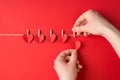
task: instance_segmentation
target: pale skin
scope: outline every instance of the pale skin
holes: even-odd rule
[[[77,35],[82,35],[87,36],[92,34],[93,35],[99,35],[105,38],[112,46],[119,58],[120,58],[120,31],[107,20],[100,14],[97,11],[93,10],[88,10],[79,17],[78,18],[75,23],[72,29],[72,31],[77,33]],[[79,63],[79,62],[77,58],[77,51],[73,49],[67,49],[69,50],[62,51],[57,57],[54,62],[54,68],[58,76],[59,80],[76,80],[77,76],[77,74],[80,70],[82,67]],[[81,34],[82,33],[84,34]]]

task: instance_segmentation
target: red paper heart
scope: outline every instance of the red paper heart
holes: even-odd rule
[[[35,39],[38,43],[42,43],[45,39],[45,35],[41,34],[38,38],[38,35],[36,35]]]
[[[26,33],[23,37],[23,38],[27,43],[31,43],[34,39],[34,35],[33,34],[29,34],[28,37]]]
[[[45,35],[43,35],[41,34],[39,38],[39,43],[42,43],[45,39]]]
[[[67,33],[66,35],[65,33],[63,36],[63,43],[67,41],[68,37]]]
[[[52,43],[56,40],[57,36],[53,33],[51,37],[51,41]]]
[[[78,50],[79,50],[81,46],[81,42],[80,41],[76,41],[75,44],[75,49]]]

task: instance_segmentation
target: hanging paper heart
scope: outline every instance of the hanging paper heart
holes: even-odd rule
[[[45,39],[45,35],[41,34],[39,38],[39,43],[42,43]]]
[[[34,39],[34,35],[33,34],[29,34],[28,37],[26,33],[23,37],[23,38],[27,43],[31,43]]]
[[[67,33],[66,35],[65,33],[63,36],[63,43],[65,43],[67,41],[68,37]]]
[[[53,33],[51,37],[51,42],[53,43],[56,39],[57,38],[56,34]]]
[[[41,34],[38,38],[38,35],[36,35],[35,39],[38,43],[42,43],[45,39],[45,35]]]
[[[76,41],[75,44],[75,49],[78,50],[79,50],[81,46],[81,42],[80,41]]]

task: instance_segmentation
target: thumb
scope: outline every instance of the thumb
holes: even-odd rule
[[[71,58],[70,63],[75,63],[76,65],[77,59],[77,51],[75,50],[71,52]]]
[[[76,26],[78,27],[73,27],[72,30],[74,32],[87,32],[86,26]]]

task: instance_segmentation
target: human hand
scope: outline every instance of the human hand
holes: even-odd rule
[[[69,50],[62,51],[57,57],[54,62],[54,68],[57,74],[58,74],[59,80],[76,80],[77,74],[80,70],[82,67],[79,63],[78,59],[77,58],[77,51],[73,49],[69,49]]]
[[[103,36],[103,37],[107,34],[109,34],[109,31],[112,30],[114,31],[115,29],[111,23],[108,22],[110,21],[108,21],[101,15],[97,12],[93,10],[89,10],[87,11],[80,16],[76,21],[72,29],[73,32],[77,32],[78,35],[80,35],[80,33],[84,33],[85,36],[90,34],[99,35]]]

